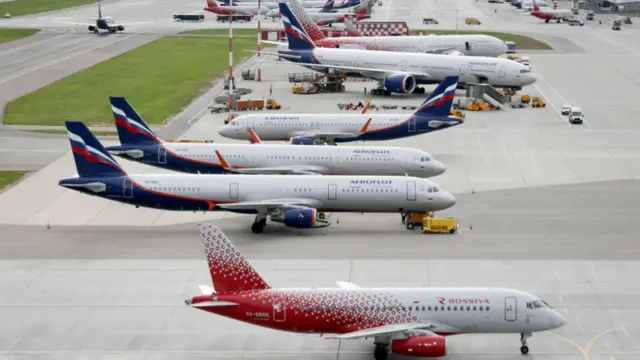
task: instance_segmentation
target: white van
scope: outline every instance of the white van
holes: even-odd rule
[[[572,124],[582,124],[583,122],[584,116],[582,111],[580,107],[571,107],[571,109],[569,115],[569,122]]]
[[[584,26],[584,22],[578,19],[570,19],[568,22],[569,25],[572,26]]]

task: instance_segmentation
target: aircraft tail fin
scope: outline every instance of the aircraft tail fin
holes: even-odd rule
[[[532,1],[533,5],[533,11],[540,11],[540,9],[535,0]]]
[[[98,5],[98,18],[101,19],[102,17],[101,7],[102,6]]]
[[[288,40],[290,50],[311,50],[316,47],[313,41],[301,25],[296,16],[291,10],[288,4],[282,2],[279,3],[280,11],[285,28],[285,32]]]
[[[353,18],[349,17],[347,17],[344,22],[345,29],[347,32],[349,36],[352,36],[359,37],[363,35],[357,30]]]
[[[415,115],[424,114],[434,116],[447,116],[450,114],[451,108],[457,87],[459,76],[447,76],[442,81],[414,114]]]
[[[215,1],[211,0],[207,0],[207,7],[210,8],[215,8],[219,7],[217,3]]]
[[[65,124],[67,129],[71,147],[76,165],[78,175],[81,177],[92,177],[123,176],[127,174],[124,171],[112,156],[108,152],[84,123],[77,121],[67,121]]]
[[[315,22],[308,14],[304,9],[298,0],[288,0],[288,6],[291,13],[295,14],[298,21],[301,29],[305,31],[308,36],[313,42],[321,40],[327,38],[322,31]],[[333,9],[334,0],[329,0],[325,6],[326,7],[331,1],[331,9]],[[282,5],[280,5],[280,12],[282,16]],[[285,24],[285,31],[286,29],[286,22]]]
[[[209,267],[213,285],[217,294],[233,292],[238,292],[256,290],[265,290],[271,288],[260,276],[256,271],[237,249],[234,245],[218,227],[212,224],[203,223],[199,225],[202,242],[204,246],[205,254]]]
[[[161,143],[161,140],[157,137],[146,123],[125,97],[116,97],[110,96],[111,106],[118,134],[121,144],[126,145],[155,144]]]
[[[333,10],[334,2],[336,0],[328,0],[321,10],[318,12],[328,13],[332,11]]]

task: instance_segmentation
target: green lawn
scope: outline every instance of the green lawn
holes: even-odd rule
[[[34,130],[25,130],[25,131],[38,133],[53,134],[67,134],[67,130],[57,129],[38,129]],[[117,135],[117,131],[100,131],[92,130],[92,133],[97,136],[115,136]]]
[[[216,35],[228,35],[229,31],[228,28],[217,28],[213,29],[202,29],[192,30],[179,33],[181,34],[193,34]],[[257,38],[257,29],[245,28],[234,29],[233,30],[233,35],[252,36]]]
[[[1,191],[6,187],[21,179],[25,174],[27,172],[23,171],[14,171],[0,170],[0,191]]]
[[[12,1],[0,2],[0,16],[4,16],[4,14],[9,13],[13,16],[16,16],[44,12],[61,9],[69,7],[78,6],[97,2],[94,0],[14,0]],[[97,14],[97,6],[96,8],[96,16]]]
[[[20,39],[34,34],[40,31],[39,29],[18,29],[2,28],[0,31],[0,43],[3,43]],[[0,13],[0,17],[4,14]]]
[[[422,31],[432,34],[440,35],[465,34],[483,34],[496,37],[504,41],[512,41],[516,43],[516,49],[552,50],[553,48],[546,43],[526,36],[508,33],[480,31],[472,30],[462,30],[458,31],[454,30],[421,29],[420,29],[419,29],[409,31],[413,34]]]
[[[5,124],[44,125],[64,125],[64,121],[72,119],[83,121],[90,125],[112,125],[113,121],[108,96],[125,96],[149,123],[159,124],[188,105],[202,90],[210,85],[212,80],[220,78],[228,67],[228,39],[220,38],[180,37],[165,37],[130,51],[117,57],[76,73],[11,102],[6,106],[5,117]],[[253,56],[242,49],[254,49],[256,45],[254,39],[234,39],[234,64],[239,64],[243,58]]]

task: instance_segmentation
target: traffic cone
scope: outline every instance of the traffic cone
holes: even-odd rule
[[[471,222],[470,225],[469,230],[473,230],[473,225]]]
[[[45,228],[50,229],[50,222],[47,222],[47,227]]]
[[[336,217],[336,223],[339,224],[339,217]]]

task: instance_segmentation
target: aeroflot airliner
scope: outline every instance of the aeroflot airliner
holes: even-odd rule
[[[252,175],[158,174],[128,175],[82,122],[68,121],[66,125],[77,170],[79,176],[60,180],[58,185],[84,193],[137,206],[178,211],[226,211],[257,215],[251,231],[258,233],[263,231],[268,217],[273,221],[297,228],[313,228],[330,226],[329,220],[324,218],[323,212],[416,212],[423,213],[447,209],[455,204],[455,197],[450,193],[442,190],[430,180],[406,176],[384,176]]]
[[[106,147],[110,153],[127,159],[175,171],[206,174],[234,173],[241,174],[286,174],[361,175],[406,175],[420,177],[430,177],[442,174],[445,170],[444,165],[422,150],[401,147],[329,146],[301,146],[293,148],[292,145],[263,144],[255,133],[251,132],[252,136],[251,140],[260,145],[242,144],[183,143],[165,142],[158,138],[124,97],[110,97],[111,105],[121,145]]]
[[[271,288],[218,227],[210,224],[200,224],[200,232],[213,286],[200,285],[201,295],[193,296],[184,302],[189,306],[239,321],[277,330],[307,334],[330,334],[326,339],[373,339],[375,345],[374,356],[375,360],[385,360],[389,352],[414,357],[441,357],[447,354],[447,335],[473,333],[520,334],[522,355],[530,352],[526,341],[533,333],[561,328],[565,323],[564,318],[547,303],[533,294],[510,288],[465,287],[413,288],[366,288],[347,282],[338,282],[338,288]]]
[[[457,85],[457,77],[446,77],[414,114],[292,114],[272,115],[255,114],[238,116],[220,129],[219,133],[224,137],[242,140],[250,140],[252,130],[263,140],[290,140],[292,144],[310,144],[321,143],[332,144],[340,142],[388,140],[413,136],[449,128],[461,124],[463,120],[450,114],[451,108]]]
[[[289,50],[279,50],[275,55],[316,71],[325,72],[332,70],[345,73],[351,76],[359,76],[377,80],[380,84],[373,94],[382,92],[387,95],[391,93],[413,93],[416,89],[417,84],[433,84],[443,80],[447,76],[459,75],[461,84],[472,83],[486,83],[496,87],[518,90],[535,82],[537,77],[529,67],[509,59],[489,57],[474,57],[402,52],[397,52],[351,49],[321,48],[317,47],[291,11],[287,3],[279,3],[287,37]],[[260,40],[265,43],[274,43],[270,41]]]

